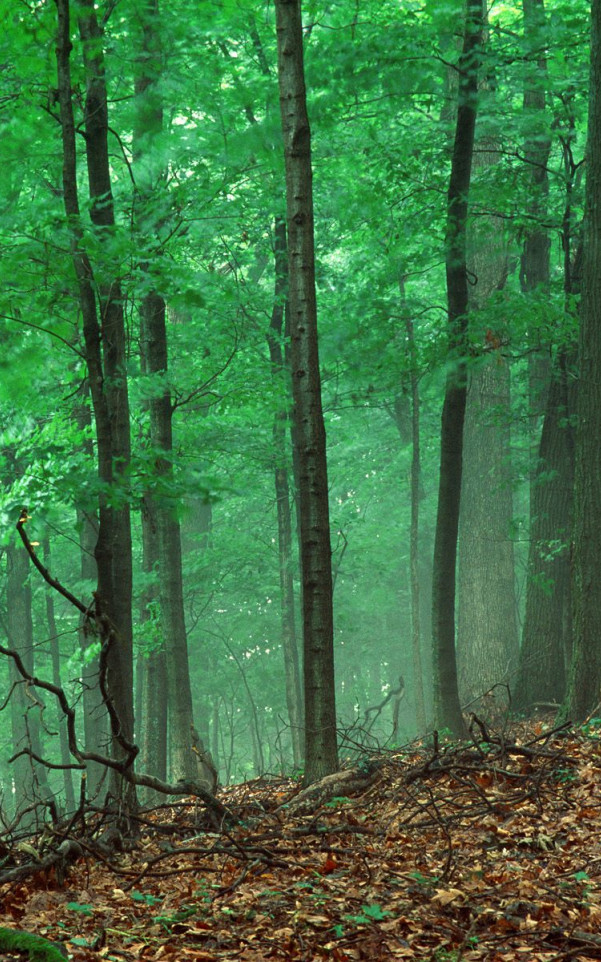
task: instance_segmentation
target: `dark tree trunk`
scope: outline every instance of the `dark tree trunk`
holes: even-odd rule
[[[539,459],[532,485],[530,535],[526,605],[519,670],[516,681],[513,702],[515,709],[525,709],[537,702],[561,702],[565,696],[566,678],[566,654],[565,635],[570,626],[569,550],[573,485],[573,445],[569,423],[570,409],[565,371],[557,370],[553,374],[549,390],[539,449]]]
[[[468,306],[466,231],[478,95],[478,74],[482,37],[483,9],[481,0],[468,0],[464,43],[459,65],[458,109],[448,197],[446,268],[447,282],[449,333],[449,366],[442,412],[439,492],[433,567],[432,627],[433,639],[433,671],[436,724],[460,736],[465,732],[458,694],[455,649],[455,598],[457,543],[462,469],[463,431],[466,400],[466,373]]]
[[[56,622],[54,603],[55,593],[50,587],[46,586],[45,591],[46,610],[52,665],[52,682],[58,688],[62,687],[61,679],[59,637]],[[68,766],[72,761],[69,748],[67,728],[61,710],[57,704],[57,726],[59,734],[60,754],[61,765]],[[63,772],[66,809],[70,813],[75,812],[75,796],[73,782],[73,774],[70,768],[66,767]],[[43,545],[44,562],[47,569],[51,570],[50,544],[46,538]]]
[[[120,643],[110,646],[108,672],[110,692],[120,720],[120,732],[113,732],[113,753],[116,758],[124,755],[119,737],[130,743],[133,738],[133,653],[131,608],[132,576],[131,534],[127,476],[130,460],[129,409],[127,388],[124,315],[119,279],[115,277],[107,256],[95,271],[82,242],[83,236],[78,194],[77,161],[70,61],[72,47],[69,0],[56,0],[58,15],[57,59],[59,100],[63,153],[63,199],[71,235],[71,249],[82,315],[85,353],[95,419],[99,478],[103,485],[99,508],[99,527],[95,553],[98,569],[98,603],[117,631]],[[100,248],[115,226],[108,149],[108,119],[102,36],[97,20],[93,0],[82,0],[78,8],[86,84],[84,115],[86,154],[93,226],[97,229]],[[135,788],[112,773],[112,789],[127,810],[136,806]],[[112,493],[112,504],[108,498],[109,489]]]
[[[574,721],[582,720],[599,705],[601,678],[601,580],[598,575],[601,564],[599,534],[601,527],[601,352],[601,338],[599,322],[601,315],[601,0],[591,0],[591,53],[587,153],[587,172],[583,240],[583,260],[581,312],[579,343],[579,373],[575,459],[573,554],[573,582],[574,622],[573,655],[564,712]]]
[[[316,304],[310,126],[307,113],[304,73],[301,7],[299,0],[278,0],[275,5],[278,42],[278,74],[286,172],[292,386],[294,410],[295,437],[299,462],[299,512],[300,516],[305,708],[305,784],[310,783],[338,769],[336,722],[333,635],[332,577],[325,431],[321,401]]]
[[[81,678],[83,688],[84,742],[86,751],[104,755],[108,742],[108,718],[98,683],[99,657],[95,650],[96,640],[85,628],[85,618],[81,616],[79,629],[80,649],[83,664]],[[98,578],[96,561],[94,552],[98,537],[97,506],[79,500],[76,506],[77,528],[79,536],[81,580],[92,586],[97,584]],[[94,456],[94,446],[91,438],[92,416],[85,399],[76,406],[75,416],[82,438],[82,451],[92,464]],[[97,762],[87,761],[86,766],[86,790],[89,798],[95,800],[101,789],[103,779],[106,775],[106,769]],[[86,400],[89,393],[89,386],[86,381],[84,392]],[[87,597],[91,597],[91,589]]]

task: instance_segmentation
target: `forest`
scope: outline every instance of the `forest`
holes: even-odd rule
[[[213,827],[230,823],[240,785],[297,785],[304,792],[349,772],[370,786],[377,763],[411,745],[413,769],[430,778],[433,757],[462,768],[462,741],[544,766],[553,752],[542,732],[593,731],[601,706],[601,96],[601,0],[272,0],[25,0],[3,4],[0,46],[0,639],[0,860],[11,857],[13,841],[38,835],[50,820],[65,846],[77,819],[116,816],[119,834],[142,811],[192,798]],[[423,956],[435,959],[485,958],[465,942],[460,954]],[[550,950],[539,958],[575,958],[573,946]]]

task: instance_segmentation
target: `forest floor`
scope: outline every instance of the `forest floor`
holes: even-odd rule
[[[62,886],[53,871],[36,873],[1,886],[0,925],[36,933],[64,946],[75,962],[104,959],[190,962],[283,960],[429,960],[433,962],[601,960],[601,723],[552,731],[552,724],[542,721],[515,726],[486,740],[443,746],[436,752],[419,744],[370,758],[354,781],[332,782],[328,791],[301,797],[298,782],[276,778],[258,780],[223,790],[218,796],[238,820],[223,832],[209,828],[205,809],[191,801],[163,807],[148,814],[139,839],[124,851],[105,856],[86,851],[69,867]],[[2,960],[21,957],[0,953]]]

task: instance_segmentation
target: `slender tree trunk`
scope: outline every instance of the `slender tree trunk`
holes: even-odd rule
[[[123,302],[119,283],[106,257],[96,273],[84,246],[78,192],[77,161],[70,60],[72,45],[69,0],[56,0],[58,16],[57,58],[59,99],[63,154],[63,194],[65,210],[71,235],[71,248],[82,316],[86,360],[95,419],[99,477],[104,489],[100,497],[98,539],[94,550],[98,568],[98,604],[117,630],[120,643],[110,646],[108,676],[111,696],[120,720],[119,731],[114,730],[112,749],[115,758],[123,756],[122,740],[131,744],[133,737],[133,654],[131,609],[132,577],[131,537],[127,474],[130,461],[129,412],[127,386]],[[86,153],[92,220],[101,247],[114,228],[114,217],[108,148],[108,115],[103,53],[103,37],[97,21],[93,0],[82,0],[78,7],[86,86],[84,116]],[[112,790],[126,810],[136,808],[135,789],[112,772]],[[112,504],[107,496],[111,490]]]
[[[54,603],[55,593],[50,587],[46,585],[45,590],[46,609],[52,664],[52,676],[53,684],[58,688],[62,687],[61,676],[59,638],[56,622]],[[60,752],[60,763],[67,766],[72,762],[68,741],[68,734],[64,716],[57,705],[58,712],[57,725],[59,734]],[[75,812],[75,798],[72,769],[65,767],[63,774],[64,780],[65,799],[67,812]],[[43,543],[44,562],[47,569],[52,571],[50,545],[47,537]]]
[[[303,753],[303,725],[299,657],[296,630],[295,603],[293,577],[291,502],[287,461],[288,392],[285,387],[283,400],[274,417],[273,434],[275,458],[274,474],[278,527],[278,544],[282,634],[286,687],[286,699],[292,739],[293,763],[296,769],[301,765]],[[277,383],[283,379],[286,369],[282,347],[287,299],[287,281],[288,269],[286,225],[282,218],[275,218],[275,281],[274,302],[268,340],[273,376]]]
[[[84,744],[86,751],[103,754],[107,751],[108,737],[107,712],[98,686],[99,657],[96,651],[97,640],[85,630],[85,619],[81,615],[79,629],[80,648],[82,661],[81,683],[83,687]],[[92,587],[97,584],[98,578],[95,550],[98,537],[98,521],[96,507],[80,501],[75,505],[80,548],[80,573],[82,581],[90,586],[85,596],[91,597]],[[83,453],[92,463],[94,458],[94,446],[91,438],[92,416],[85,398],[77,405],[75,416],[82,438]],[[106,774],[105,767],[96,762],[88,761],[86,765],[86,791],[89,798],[95,800]],[[87,399],[90,386],[86,384],[84,391]]]
[[[7,629],[9,646],[19,654],[29,675],[34,675],[34,645],[31,588],[29,582],[29,559],[21,545],[8,544],[7,549]],[[12,690],[10,704],[12,735],[14,754],[27,749],[39,756],[43,756],[40,739],[40,714],[42,702],[34,687],[30,690],[10,659],[9,671]],[[25,754],[18,757],[13,764],[12,773],[15,789],[15,809],[18,813],[34,803],[52,797],[45,769]],[[36,815],[28,812],[19,822],[20,829],[32,829],[36,824]]]
[[[466,237],[468,208],[478,96],[478,73],[482,38],[483,8],[481,0],[468,0],[464,44],[459,63],[458,109],[448,197],[447,241],[446,264],[449,331],[449,365],[442,415],[439,493],[433,565],[432,631],[433,635],[433,674],[436,723],[460,736],[465,729],[459,701],[455,652],[455,578],[462,467],[463,433],[466,399],[466,376],[468,296]]]
[[[336,730],[331,552],[329,518],[325,428],[322,409],[318,347],[314,252],[314,218],[313,214],[310,128],[307,112],[304,74],[301,8],[299,0],[275,0],[278,45],[278,75],[286,173],[291,353],[295,432],[300,469],[299,488],[303,625],[305,712],[305,784],[310,783],[338,769]]]
[[[409,376],[411,403],[411,439],[412,453],[410,483],[410,494],[411,510],[409,540],[410,564],[411,608],[413,676],[413,686],[415,694],[415,715],[418,734],[426,730],[426,717],[422,663],[420,607],[421,603],[420,580],[420,540],[419,533],[421,490],[421,454],[419,382],[417,366],[417,352],[413,319],[408,312],[404,276],[400,277],[400,289],[401,301],[405,318],[405,332],[411,367]],[[397,731],[400,700],[395,702],[396,712],[395,731]]]
[[[138,730],[141,753],[141,767],[143,771],[152,773],[162,780],[167,780],[167,723],[168,709],[166,680],[167,676],[167,662],[163,634],[161,628],[159,593],[156,579],[159,560],[158,540],[156,526],[156,509],[150,494],[145,494],[142,505],[142,527],[143,569],[148,580],[140,600],[140,621],[143,628],[143,638],[149,649],[138,654],[138,664],[140,669],[141,707]],[[145,797],[145,804],[157,803],[161,798],[157,793],[147,790]]]
[[[194,750],[194,718],[184,609],[180,528],[172,460],[173,454],[172,401],[167,379],[168,355],[165,299],[157,289],[147,291],[140,305],[144,369],[156,383],[148,404],[150,415],[150,441],[155,454],[155,483],[159,493],[152,498],[152,514],[156,522],[159,580],[160,616],[166,656],[169,726],[169,753],[172,779],[200,779],[212,790],[216,787],[216,773]],[[138,8],[142,31],[141,68],[136,81],[137,118],[135,143],[136,161],[147,161],[138,178],[137,204],[139,216],[147,232],[150,224],[154,224],[153,235],[159,233],[160,227],[151,213],[153,193],[161,188],[165,170],[153,164],[145,148],[161,135],[163,126],[163,109],[158,85],[161,74],[160,28],[157,0],[148,0]],[[142,263],[141,270],[150,279],[149,263]]]
[[[586,187],[583,244],[583,263],[580,334],[579,339],[579,377],[575,450],[573,562],[574,634],[573,658],[569,678],[565,712],[574,722],[582,720],[599,705],[601,680],[601,594],[599,533],[601,529],[601,355],[601,340],[599,322],[601,315],[601,0],[591,0],[591,67],[590,72]]]

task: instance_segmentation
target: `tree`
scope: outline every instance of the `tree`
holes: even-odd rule
[[[63,200],[71,241],[71,250],[83,323],[85,354],[96,427],[98,472],[104,487],[100,496],[98,537],[95,548],[98,571],[98,602],[118,632],[120,643],[111,648],[109,671],[111,693],[120,721],[120,734],[131,744],[134,729],[133,702],[132,562],[130,511],[127,474],[131,457],[124,312],[120,280],[115,277],[105,251],[115,225],[108,145],[108,111],[102,36],[93,1],[85,0],[79,5],[79,29],[86,86],[84,106],[85,146],[93,233],[104,256],[95,268],[86,249],[79,201],[73,91],[70,60],[72,48],[69,0],[57,0],[58,38],[56,49],[58,76],[58,94],[63,153]],[[114,781],[113,790],[127,806],[135,806],[135,793],[131,785]],[[122,745],[113,731],[113,750],[116,757],[122,753]]]
[[[286,436],[288,421],[288,384],[286,380],[284,392],[284,398],[274,416],[273,437],[275,461],[274,472],[276,503],[278,522],[278,543],[283,650],[286,686],[286,698],[291,730],[294,763],[296,768],[302,764],[303,754],[303,719],[301,693],[299,656],[297,642],[292,550],[292,520]],[[274,301],[268,338],[268,342],[274,380],[281,383],[282,377],[289,368],[285,361],[282,340],[290,335],[284,329],[288,326],[287,289],[288,267],[286,225],[282,216],[275,219],[274,231],[275,277]]]
[[[601,338],[599,328],[601,313],[601,0],[591,0],[591,47],[587,153],[587,172],[583,234],[582,295],[580,309],[577,420],[575,447],[573,554],[574,632],[573,655],[564,710],[568,717],[579,722],[598,705],[601,680],[601,585],[598,575],[600,561],[598,532],[601,528],[601,501],[598,496],[601,485]]]
[[[299,466],[299,500],[303,627],[305,721],[305,784],[310,783],[336,770],[338,766],[334,673],[332,579],[325,430],[322,409],[318,346],[314,251],[314,226],[311,160],[311,137],[306,101],[303,56],[303,36],[300,0],[278,0],[276,7],[278,46],[278,75],[286,173],[287,219],[289,258],[290,359],[292,374],[293,414]]]
[[[449,728],[456,735],[463,735],[464,727],[458,695],[455,649],[455,579],[462,468],[463,432],[466,405],[468,292],[466,239],[468,208],[478,97],[478,71],[481,53],[483,10],[481,0],[468,0],[464,41],[459,63],[458,107],[448,195],[446,267],[449,334],[449,363],[442,414],[439,493],[433,566],[433,645],[435,710],[437,725]]]
[[[497,306],[497,300],[507,281],[507,249],[501,219],[492,212],[486,216],[479,211],[479,216],[473,218],[468,231],[468,269],[470,277],[469,309],[472,320],[472,342],[482,353],[470,366],[465,415],[459,538],[459,602],[457,624],[457,651],[461,702],[481,714],[486,710],[492,716],[510,705],[509,688],[517,665],[519,648],[518,637],[514,547],[510,536],[513,520],[512,473],[510,449],[510,371],[508,358],[502,356],[502,344],[509,340],[508,329]],[[500,161],[499,140],[487,127],[485,115],[477,133],[474,155],[472,196],[481,194]],[[483,107],[491,108],[494,95],[486,78],[480,82],[480,99]]]
[[[163,106],[160,92],[161,64],[160,32],[157,1],[152,0],[140,6],[141,47],[136,82],[136,99],[138,110],[135,138],[137,182],[137,212],[140,224],[140,240],[148,246],[140,266],[142,294],[140,306],[143,366],[152,383],[149,401],[150,443],[154,465],[153,485],[155,490],[150,502],[156,534],[159,586],[160,621],[166,656],[170,762],[173,780],[193,780],[199,775],[212,791],[216,788],[216,773],[203,748],[196,743],[184,607],[180,529],[177,499],[174,495],[173,454],[173,404],[168,379],[168,343],[166,321],[166,300],[152,276],[150,257],[157,258],[161,252],[156,249],[169,205],[156,202],[164,194],[165,170],[156,161],[148,147],[161,139],[163,123]]]

